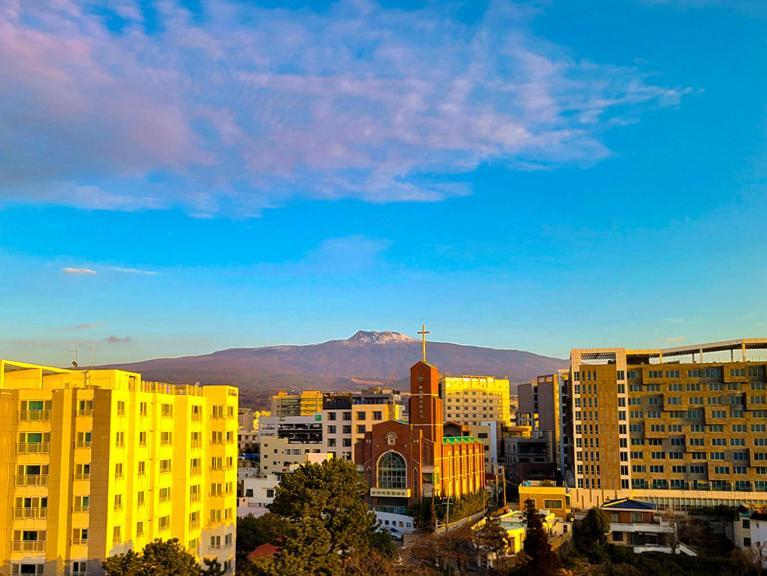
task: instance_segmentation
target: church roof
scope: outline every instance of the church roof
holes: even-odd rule
[[[601,508],[611,510],[623,510],[646,511],[651,511],[655,510],[655,505],[651,503],[641,501],[629,498],[624,498],[607,501],[602,504]]]
[[[436,369],[438,368],[434,365],[428,362],[422,361],[424,360],[420,360],[414,364],[413,367],[417,366],[417,365],[421,364],[431,369]]]

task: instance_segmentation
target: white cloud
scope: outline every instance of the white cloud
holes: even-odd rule
[[[95,270],[90,268],[80,267],[65,267],[61,269],[65,274],[76,275],[96,275],[99,273]]]
[[[116,9],[127,24],[120,35],[107,30],[97,12],[66,1],[7,4],[0,18],[0,76],[11,80],[0,96],[0,145],[6,152],[0,162],[0,199],[55,203],[102,210],[142,210],[181,206],[197,217],[225,212],[249,216],[298,195],[329,199],[351,197],[373,202],[434,201],[471,191],[464,186],[443,184],[445,176],[469,171],[488,161],[523,168],[594,163],[610,154],[600,138],[605,128],[633,121],[646,106],[675,105],[685,90],[653,84],[637,68],[612,66],[578,60],[529,32],[529,15],[503,0],[492,3],[479,23],[463,24],[453,14],[458,5],[439,3],[414,11],[389,10],[371,2],[340,1],[325,12],[262,9],[245,3],[216,2],[205,5],[206,18],[199,24],[181,7],[169,2],[157,5],[163,32],[148,35],[137,2],[125,0]]]
[[[128,267],[118,267],[114,266],[109,268],[110,270],[121,273],[148,276],[154,276],[159,275],[157,271]]]

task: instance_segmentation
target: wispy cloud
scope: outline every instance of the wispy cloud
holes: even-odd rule
[[[104,339],[104,342],[111,344],[126,344],[131,342],[131,338],[126,336],[127,337],[120,337],[111,335]]]
[[[101,327],[105,324],[102,322],[90,322],[88,323],[83,323],[67,326],[65,328],[66,330],[79,331],[85,331],[90,330]]]
[[[686,337],[682,336],[676,336],[674,337],[667,337],[663,340],[668,344],[680,344],[686,341],[687,339]]]
[[[65,267],[61,269],[65,274],[74,275],[97,275],[98,273],[97,271],[91,268],[81,267]]]
[[[96,3],[98,10],[72,2],[45,0],[30,3],[10,2],[0,8],[0,73],[9,86],[0,95],[0,145],[6,152],[0,162],[0,197],[16,201],[57,203],[102,210],[140,210],[179,206],[198,216],[231,213],[249,215],[298,195],[329,199],[349,197],[375,202],[437,200],[472,191],[459,185],[445,185],[443,176],[470,171],[490,161],[524,169],[595,162],[611,154],[600,137],[606,128],[635,120],[646,107],[676,105],[686,90],[654,84],[642,70],[580,60],[529,32],[531,15],[502,0],[492,2],[481,20],[467,25],[455,16],[462,3],[437,3],[409,11],[387,9],[371,1],[341,0],[325,11],[264,9],[248,3],[222,1],[206,4],[204,18],[195,17],[175,2],[156,3],[159,32],[149,32],[138,1]],[[110,31],[104,23],[104,13],[123,23],[120,32]]]
[[[150,270],[137,268],[127,267],[119,267],[113,266],[108,269],[113,271],[121,273],[139,275],[150,276],[154,276],[159,275],[157,271]]]

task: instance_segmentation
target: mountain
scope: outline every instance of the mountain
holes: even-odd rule
[[[112,366],[141,373],[145,379],[178,383],[199,382],[203,384],[225,383],[240,387],[242,404],[264,405],[269,395],[280,389],[299,389],[346,390],[379,383],[393,384],[404,389],[410,366],[421,358],[421,345],[419,341],[398,332],[357,331],[351,338],[304,346],[288,345],[220,350],[206,355],[156,359]],[[474,374],[505,376],[516,383],[568,366],[566,360],[510,349],[497,349],[430,341],[427,345],[429,362],[437,366],[443,375]]]

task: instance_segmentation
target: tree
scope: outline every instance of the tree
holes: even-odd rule
[[[596,507],[592,507],[581,521],[577,522],[574,528],[574,540],[577,548],[582,552],[591,555],[589,556],[601,555],[607,540],[607,535],[610,531],[610,523],[609,518],[605,512],[601,509]]]
[[[203,558],[203,566],[200,572],[200,576],[224,576],[226,572],[225,570],[217,558]]]
[[[280,544],[281,551],[272,558],[258,561],[255,573],[269,575],[340,575],[345,573],[345,567],[354,558],[374,552],[392,553],[390,538],[379,531],[374,513],[369,510],[364,499],[368,487],[351,463],[335,459],[316,464],[305,464],[282,479],[269,510],[284,520],[288,528]]]
[[[147,544],[140,555],[131,550],[126,553],[113,556],[104,561],[102,565],[107,576],[200,576],[201,570],[194,556],[187,552],[177,539],[163,541],[159,540]]]
[[[524,554],[526,561],[523,567],[523,573],[539,576],[553,576],[560,569],[560,562],[558,557],[552,550],[548,540],[548,535],[544,528],[540,513],[535,507],[535,503],[531,498],[525,501],[524,517],[526,522],[526,534],[524,544]]]
[[[237,523],[236,556],[238,565],[246,562],[247,555],[260,545],[267,543],[279,545],[287,533],[289,526],[288,521],[275,513],[268,513],[259,517],[249,516],[239,519]]]
[[[474,545],[479,552],[482,560],[481,564],[488,572],[492,563],[494,573],[501,570],[509,547],[509,538],[506,529],[502,527],[498,518],[493,516],[487,516],[484,523],[474,534],[473,539]]]

